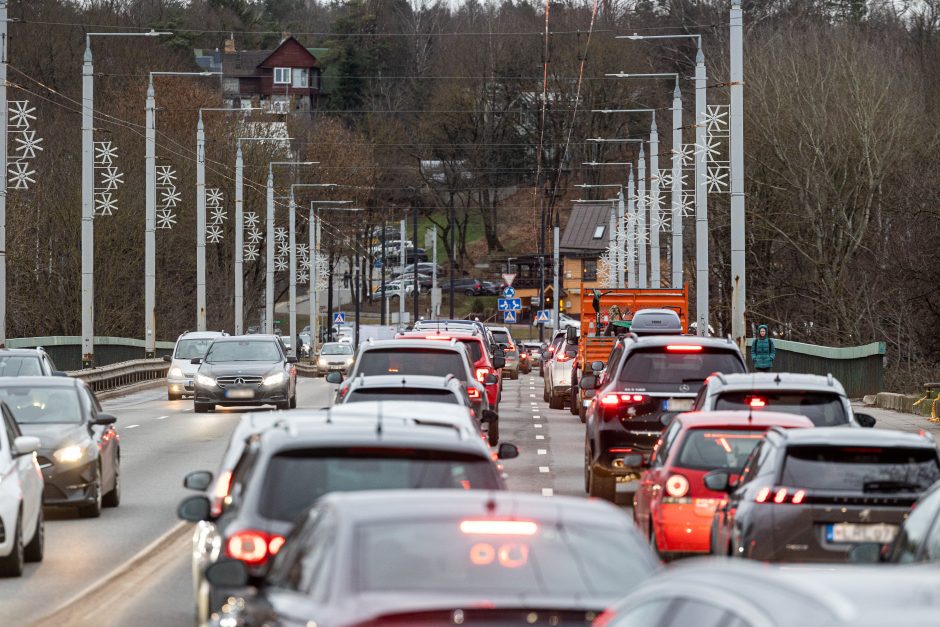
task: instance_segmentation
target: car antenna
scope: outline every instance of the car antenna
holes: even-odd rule
[[[376,432],[377,436],[381,437],[382,433],[382,420],[383,416],[382,411],[383,405],[382,401],[378,401],[378,414],[377,419]]]
[[[327,407],[326,424],[332,424],[331,416],[332,404],[331,405]]]

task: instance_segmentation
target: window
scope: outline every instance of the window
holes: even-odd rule
[[[923,491],[940,478],[940,467],[937,462],[937,454],[934,448],[916,448],[865,446],[831,446],[825,445],[799,446],[791,445],[787,450],[787,456],[781,479],[782,485],[819,490],[850,491],[877,494]]]
[[[593,239],[600,239],[604,237],[605,232],[606,228],[605,225],[599,225],[595,227],[593,234]]]
[[[284,68],[278,67],[274,69],[274,84],[290,84],[291,80],[291,68]]]
[[[597,260],[593,259],[586,259],[582,261],[582,279],[588,281],[592,281],[597,279]]]
[[[292,72],[293,76],[292,86],[298,88],[307,88],[309,85],[309,75],[307,69],[299,68]]]
[[[848,423],[848,418],[841,397],[835,394],[817,392],[795,391],[751,390],[744,392],[729,392],[721,394],[716,401],[715,410],[746,410],[754,408],[806,416],[817,426],[836,426]]]

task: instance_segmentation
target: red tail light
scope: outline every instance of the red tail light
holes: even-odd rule
[[[558,354],[557,361],[560,362],[564,362],[568,361],[573,358],[570,356],[565,352]]]
[[[262,565],[270,557],[275,556],[285,542],[285,537],[251,529],[238,531],[227,539],[226,546],[226,552],[228,556],[241,561],[250,566]]]
[[[665,488],[667,493],[674,498],[679,498],[684,496],[688,493],[689,487],[689,481],[682,475],[674,474],[667,479]]]
[[[748,397],[746,400],[747,405],[752,408],[764,408],[767,404],[766,399],[759,397],[754,396],[752,397]]]
[[[618,395],[614,394],[606,394],[600,399],[600,403],[605,406],[615,406],[619,404],[619,399]]]
[[[476,378],[480,383],[484,383],[484,380],[487,375],[491,373],[489,368],[477,368],[475,371]]]
[[[538,524],[532,521],[518,520],[463,520],[460,524],[460,531],[465,534],[498,535],[519,535],[528,536],[535,535],[538,530]]]
[[[701,352],[704,348],[700,345],[667,345],[665,349],[669,352]]]
[[[797,489],[791,493],[791,489],[786,487],[777,487],[773,488],[765,486],[760,489],[755,497],[756,503],[766,503],[783,504],[790,503],[795,505],[799,505],[803,503],[806,497],[806,492],[802,489]]]
[[[601,399],[601,405],[614,406],[621,404],[625,405],[645,402],[647,399],[647,395],[637,394],[624,394],[610,393],[604,395]]]
[[[471,399],[477,399],[481,398],[481,395],[478,389],[472,387],[468,389],[468,397]]]
[[[212,502],[212,511],[213,515],[217,516],[221,514],[223,504],[225,499],[228,497],[232,478],[232,471],[226,471],[220,474],[216,482]]]

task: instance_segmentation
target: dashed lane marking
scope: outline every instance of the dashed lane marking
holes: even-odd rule
[[[542,496],[547,497],[552,497],[553,495],[553,489],[551,488],[543,488],[542,491]]]
[[[124,428],[129,429],[133,429],[138,427],[141,425],[135,424],[131,425],[128,425]]]
[[[542,425],[540,424],[533,424],[534,428],[538,429],[542,428]]]
[[[547,466],[540,466],[539,469],[540,473],[548,473],[550,472],[550,468]]]
[[[547,454],[547,450],[545,449],[538,449],[537,452],[538,455],[545,455]]]
[[[167,416],[160,416],[155,419],[157,420],[163,420],[169,417]]]
[[[540,434],[535,435],[535,437],[536,440],[544,440],[545,438],[545,436]]]

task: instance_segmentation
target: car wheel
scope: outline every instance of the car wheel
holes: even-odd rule
[[[103,497],[102,501],[103,507],[113,508],[119,506],[121,498],[120,463],[120,459],[117,455],[115,459],[114,481],[112,489]]]
[[[487,432],[488,442],[490,446],[496,446],[499,441],[499,425],[498,420],[488,423]]]
[[[615,502],[616,490],[616,482],[614,477],[609,477],[601,476],[590,468],[589,471],[589,487],[588,492],[589,496],[600,498],[611,502]]]
[[[561,397],[554,394],[550,394],[549,399],[549,408],[554,409],[564,409],[564,399]]]
[[[99,463],[97,475],[97,480],[94,486],[94,493],[92,502],[78,507],[78,513],[81,518],[96,518],[101,516],[102,504],[101,468]]]
[[[286,401],[284,402],[280,402],[275,404],[276,408],[279,410],[289,410],[290,408],[290,401]]]
[[[5,577],[17,577],[22,576],[24,560],[24,548],[22,543],[20,515],[18,516],[13,538],[13,544],[10,554],[4,557],[0,558],[0,576]]]
[[[578,395],[572,393],[571,397],[569,410],[572,415],[578,416],[580,412],[579,411],[579,407],[580,403],[578,400]]]
[[[590,475],[589,470],[591,462],[591,458],[590,449],[586,439],[584,450],[584,489],[586,493],[590,491]]]
[[[584,424],[586,423],[586,408],[582,406],[584,405],[579,403],[579,409],[578,411],[580,418],[581,423]]]
[[[210,410],[214,409],[214,405],[201,403],[194,403],[194,413],[208,413]]]
[[[171,392],[168,391],[168,401],[173,401],[180,400],[184,397],[183,396],[182,394],[175,394]]]
[[[546,402],[550,402],[549,393],[547,386],[543,385],[543,401]]]
[[[290,399],[289,404],[289,408],[294,410],[297,406],[297,398],[295,393]]]
[[[464,294],[467,296],[473,296],[475,291],[468,289],[464,291]]]
[[[24,548],[24,558],[26,562],[42,562],[44,554],[44,517],[42,508],[40,505],[36,529],[33,537],[29,544]]]

